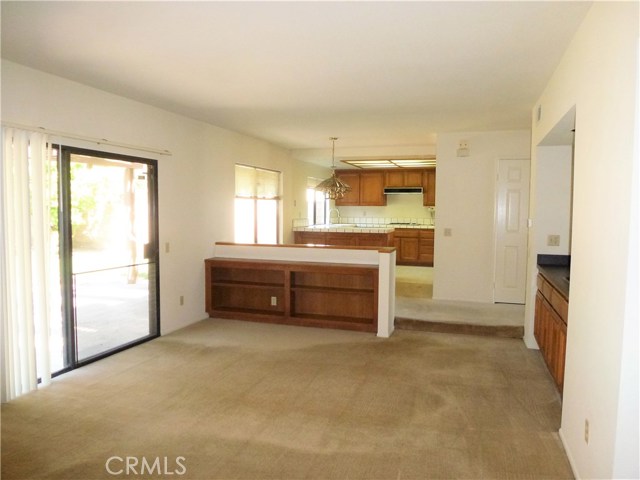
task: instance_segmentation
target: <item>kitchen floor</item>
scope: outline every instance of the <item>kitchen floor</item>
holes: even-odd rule
[[[433,300],[433,267],[396,266],[396,318],[460,325],[476,325],[488,327],[515,327],[524,328],[524,305],[512,304],[497,304],[470,302]]]

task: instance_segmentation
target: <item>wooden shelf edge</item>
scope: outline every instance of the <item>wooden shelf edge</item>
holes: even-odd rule
[[[292,286],[291,289],[293,291],[304,291],[309,292],[314,291],[320,293],[320,292],[329,293],[337,293],[360,294],[374,294],[375,292],[374,288],[368,289],[354,289],[334,287],[305,286]]]
[[[226,287],[236,287],[259,288],[275,289],[274,288],[284,289],[285,287],[284,283],[271,283],[249,282],[220,281],[215,281],[211,284],[215,286]]]

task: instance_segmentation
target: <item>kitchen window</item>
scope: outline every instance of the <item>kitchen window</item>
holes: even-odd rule
[[[326,223],[328,220],[329,204],[329,200],[325,198],[324,192],[316,191],[315,187],[323,180],[311,177],[308,177],[307,182],[307,217],[309,224],[313,225]]]
[[[281,172],[272,170],[263,169],[245,165],[236,164],[235,169],[235,242],[240,243],[263,244],[278,244],[279,223]]]

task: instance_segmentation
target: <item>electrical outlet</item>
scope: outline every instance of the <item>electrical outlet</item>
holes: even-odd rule
[[[444,231],[444,236],[447,237],[451,237],[452,235],[452,229],[450,228],[445,228]]]
[[[559,246],[560,244],[560,235],[548,235],[547,240],[547,245],[550,246]]]
[[[584,432],[584,439],[586,444],[589,444],[589,423],[588,419],[585,419]]]
[[[179,302],[180,306],[183,306],[184,304],[184,296],[181,295],[179,298]]]
[[[276,296],[272,296],[271,299],[271,306],[277,306],[277,298]]]
[[[165,253],[170,253],[170,244],[171,243],[167,242],[165,244]]]

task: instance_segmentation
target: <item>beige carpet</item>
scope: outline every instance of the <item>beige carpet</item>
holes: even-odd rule
[[[396,266],[396,328],[434,332],[503,336],[513,338],[522,338],[524,334],[524,305],[516,304],[499,304],[474,302],[433,300],[433,267]]]
[[[560,400],[538,351],[527,350],[521,340],[397,331],[391,339],[380,339],[370,334],[222,320],[208,320],[59,377],[53,385],[2,406],[2,479],[188,478],[193,479],[440,479],[573,478],[557,433],[560,419]],[[134,457],[164,470],[181,472],[178,462],[187,470],[184,475],[158,475],[158,469],[147,475],[109,475],[104,466],[109,457],[118,457],[109,465],[114,472],[125,467],[117,458]]]

